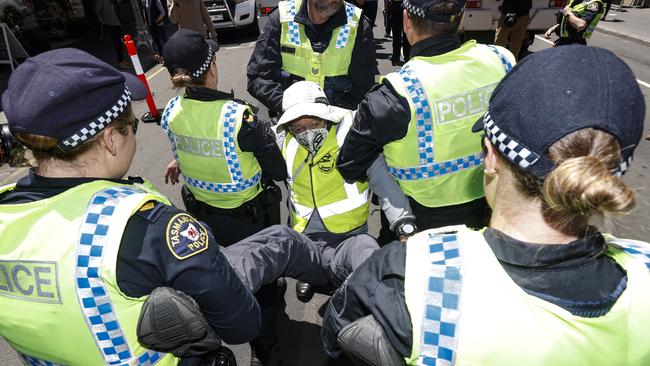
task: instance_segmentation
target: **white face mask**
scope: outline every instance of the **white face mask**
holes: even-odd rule
[[[298,142],[306,148],[312,155],[316,155],[316,154],[320,148],[324,143],[328,135],[328,130],[325,128],[317,128],[313,129],[307,130],[295,135]]]

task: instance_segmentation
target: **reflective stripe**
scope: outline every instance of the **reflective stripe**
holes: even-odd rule
[[[389,172],[398,179],[403,180],[409,180],[426,179],[448,174],[452,174],[482,164],[482,154],[475,154],[454,159],[442,162],[435,162],[434,149],[433,122],[430,107],[426,93],[421,83],[414,70],[408,64],[398,71],[405,85],[416,114],[416,123],[418,135],[418,146],[420,165],[416,167],[398,168],[390,166],[388,168]]]
[[[236,102],[230,101],[223,107],[227,110],[224,115],[223,142],[223,151],[229,170],[232,183],[221,183],[205,181],[184,175],[183,176],[187,184],[193,187],[209,191],[221,193],[234,193],[244,191],[257,185],[261,178],[261,173],[258,173],[252,177],[244,180],[236,150],[236,121],[238,106]],[[167,134],[172,146],[172,151],[176,161],[178,161],[176,139],[169,126],[169,120],[172,112],[179,104],[180,97],[175,97],[170,101],[163,114],[161,122],[161,126]]]
[[[460,268],[460,257],[456,232],[450,234],[436,233],[430,234],[428,242],[429,252],[428,285],[423,296],[425,304],[420,331],[420,356],[417,364],[430,365],[452,365],[457,343],[457,326],[460,314],[459,307],[462,282],[462,276]]]
[[[492,45],[487,45],[500,59],[503,65],[504,69],[506,73],[510,72],[512,68],[512,64],[508,59],[503,53],[499,51],[497,47]]]
[[[114,308],[103,281],[100,275],[100,268],[104,252],[104,248],[109,241],[108,233],[114,218],[113,214],[120,199],[135,194],[144,192],[138,189],[127,187],[115,187],[98,192],[91,199],[82,220],[79,242],[76,248],[74,276],[76,284],[76,291],[81,310],[97,346],[107,365],[122,365],[128,363],[132,365],[152,365],[162,358],[163,354],[155,352],[146,352],[138,356],[133,356],[115,313]]]
[[[296,154],[299,147],[300,146],[296,139],[290,136],[286,135],[285,134],[285,138],[289,138],[286,149],[286,160],[287,170],[290,188],[290,192],[293,185],[294,177],[298,172],[293,170],[294,163]]]
[[[607,240],[609,244],[613,244],[642,262],[650,271],[650,246],[646,243],[638,241],[619,239],[615,239],[611,240]]]
[[[369,196],[369,190],[367,189],[363,192],[359,194],[356,184],[352,184],[344,183],[344,188],[346,192],[347,198],[343,200],[322,206],[318,206],[317,209],[322,219],[336,215],[345,213],[367,204]]]
[[[357,25],[354,20],[355,6],[344,1],[347,24],[341,27],[337,36],[335,48],[341,49],[346,47],[350,32],[351,27],[356,27]]]
[[[286,2],[287,6],[288,18],[289,19],[288,24],[290,43],[296,46],[300,46],[301,45],[299,28],[298,24],[294,20],[295,16],[297,12],[295,0],[287,0]]]

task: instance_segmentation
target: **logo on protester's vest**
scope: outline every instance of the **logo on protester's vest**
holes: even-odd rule
[[[167,228],[166,237],[167,245],[174,256],[178,259],[182,260],[204,251],[208,248],[208,234],[206,229],[190,215],[185,213],[181,213],[174,216],[169,222]]]
[[[316,164],[319,170],[323,173],[328,174],[334,170],[335,164],[335,159],[333,159],[331,154],[329,153],[328,153],[322,157]]]

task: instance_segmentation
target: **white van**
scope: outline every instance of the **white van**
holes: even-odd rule
[[[256,0],[203,0],[212,21],[216,29],[222,29],[233,28],[250,30],[252,32],[258,32],[258,12]]]

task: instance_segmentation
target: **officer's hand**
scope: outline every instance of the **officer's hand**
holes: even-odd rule
[[[557,25],[554,26],[548,29],[545,33],[545,37],[546,39],[550,39],[552,35],[557,26]]]
[[[168,165],[165,170],[164,176],[165,178],[165,184],[168,184],[168,182],[171,182],[172,186],[179,182],[180,170],[177,160],[172,160]]]

